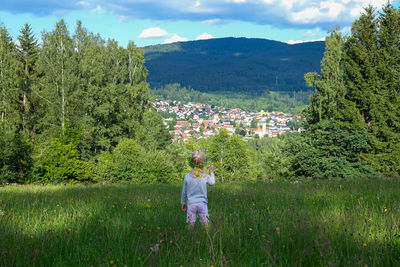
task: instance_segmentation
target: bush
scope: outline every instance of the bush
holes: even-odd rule
[[[310,126],[301,136],[297,141],[288,144],[286,153],[294,156],[291,163],[291,168],[296,176],[318,178],[324,179],[329,178],[346,178],[358,176],[375,176],[377,175],[367,163],[361,159],[361,153],[366,151],[368,140],[366,134],[359,130],[354,129],[350,130],[342,128],[331,121],[323,121]]]
[[[217,169],[215,173],[218,178],[221,182],[252,180],[257,179],[257,172],[251,172],[250,166],[251,165],[249,152],[241,136],[237,135],[230,136],[226,130],[222,129],[214,136],[210,138],[208,152],[210,160],[216,163]]]
[[[266,137],[259,139],[255,139],[249,140],[247,144],[255,155],[255,159],[253,161],[260,170],[259,176],[263,179],[272,180],[289,179],[293,177],[293,173],[290,169],[290,160],[292,156],[285,153],[285,148],[289,142],[293,142],[296,137],[294,134],[286,133],[283,137],[279,138],[272,138]]]
[[[18,133],[11,131],[7,131],[0,128],[0,184],[9,183],[24,183],[29,177],[33,161],[32,158],[32,146],[26,137]]]
[[[62,140],[57,138],[53,140],[50,146],[42,151],[43,154],[35,164],[33,174],[33,182],[48,183],[61,183],[65,184],[70,183],[89,182],[93,180],[93,163],[83,161],[79,159],[79,153],[76,144],[72,143],[63,144]]]
[[[133,139],[121,139],[117,146],[111,153],[107,152],[103,152],[98,159],[98,163],[96,167],[96,181],[105,183],[110,182],[148,183],[156,183],[154,182],[167,183],[176,180],[177,176],[174,170],[174,166],[169,154],[165,151],[151,150],[146,150]]]

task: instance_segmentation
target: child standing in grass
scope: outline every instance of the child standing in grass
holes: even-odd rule
[[[215,184],[215,178],[212,166],[209,170],[210,171],[209,175],[205,167],[206,159],[205,152],[197,150],[192,153],[190,160],[191,171],[185,175],[182,192],[181,198],[182,210],[187,212],[187,221],[190,225],[191,228],[193,228],[195,224],[197,216],[198,215],[203,226],[207,229],[208,225],[208,216],[209,218],[207,203],[208,203],[207,194],[207,184],[211,186]]]

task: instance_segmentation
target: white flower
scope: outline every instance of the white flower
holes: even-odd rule
[[[5,214],[4,211],[0,210],[0,216],[3,216]]]
[[[152,247],[150,247],[151,251],[156,252],[160,251],[159,250],[159,248],[160,244],[158,243],[156,244]]]

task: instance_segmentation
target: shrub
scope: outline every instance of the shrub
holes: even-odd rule
[[[96,167],[96,181],[105,183],[106,182],[118,182],[141,183],[153,183],[157,182],[166,183],[176,180],[177,176],[174,172],[174,166],[170,156],[167,152],[155,150],[146,150],[134,140],[125,138],[120,141],[116,147],[111,153],[107,152],[103,152],[98,159],[98,163]]]
[[[90,162],[86,162],[79,159],[79,153],[75,143],[63,143],[61,139],[56,138],[47,149],[45,148],[42,155],[35,164],[33,174],[33,182],[48,183],[70,183],[89,182],[93,180],[93,164]]]
[[[29,177],[33,161],[32,158],[32,146],[26,137],[21,134],[11,131],[7,131],[0,128],[0,184],[9,183],[24,183]]]
[[[291,164],[291,168],[296,176],[318,178],[324,179],[329,178],[345,178],[359,176],[375,176],[377,175],[367,163],[361,159],[361,153],[367,150],[367,136],[362,131],[354,129],[350,130],[342,128],[331,121],[322,121],[309,127],[296,142],[292,142],[287,148],[286,153],[294,155]]]

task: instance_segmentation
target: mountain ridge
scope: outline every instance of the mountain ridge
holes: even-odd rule
[[[152,88],[161,87],[171,83],[177,83],[204,92],[216,92],[221,91],[261,93],[268,91],[300,91],[307,90],[304,81],[304,74],[311,71],[319,72],[324,50],[324,42],[320,41],[295,44],[289,44],[273,40],[256,38],[243,38],[228,37],[157,45],[144,47],[146,61],[145,66],[149,69],[148,81]]]

